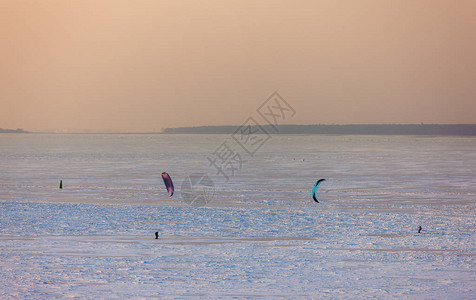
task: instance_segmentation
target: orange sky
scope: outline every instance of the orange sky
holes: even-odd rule
[[[0,128],[22,128],[33,131],[65,130],[72,131],[158,131],[166,127],[209,125],[237,125],[243,123],[273,91],[277,91],[296,109],[296,115],[288,122],[298,124],[402,123],[476,123],[476,1],[255,1],[198,1],[48,0],[40,1],[0,0]]]

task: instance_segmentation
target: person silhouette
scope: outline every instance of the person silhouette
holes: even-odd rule
[[[157,232],[155,232],[155,239],[158,239],[159,233]]]
[[[423,227],[419,226],[418,231],[418,233],[421,233],[422,228]]]

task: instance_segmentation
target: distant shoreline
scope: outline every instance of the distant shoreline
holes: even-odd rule
[[[24,130],[20,128],[16,129],[4,129],[0,128],[0,133],[29,133],[29,132]]]
[[[409,135],[432,136],[476,136],[476,124],[358,124],[336,125],[326,125],[318,124],[316,125],[280,125],[274,128],[271,125],[244,127],[247,130],[243,134],[251,132],[265,134],[302,135]],[[232,134],[239,131],[241,126],[236,126],[228,125],[226,126],[207,126],[187,127],[167,128],[160,132],[156,131],[144,132],[114,132],[108,131],[62,132],[30,132],[20,128],[16,129],[4,129],[0,128],[0,133],[23,133],[46,134],[148,134]]]
[[[251,126],[248,130],[252,132],[275,134],[297,134],[316,135],[320,134],[335,135],[417,135],[464,136],[476,136],[476,124],[359,124],[337,125],[279,125],[276,129],[269,125],[261,126]],[[165,134],[232,134],[238,131],[241,126],[200,126],[196,127],[189,127],[167,128],[162,132]]]

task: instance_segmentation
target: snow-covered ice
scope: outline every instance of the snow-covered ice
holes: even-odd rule
[[[228,135],[94,135],[2,134],[0,138],[0,298],[151,298],[228,297],[249,298],[474,298],[476,294],[475,232],[476,168],[476,139],[453,137],[348,136],[274,136],[253,156],[246,157],[241,169],[227,183],[207,159]],[[180,196],[180,183],[193,172],[204,172],[213,178],[217,190],[206,207],[189,206]],[[176,187],[176,196],[168,197],[160,175],[164,170],[171,175]],[[318,189],[319,204],[313,201],[310,194],[314,182],[321,177],[327,179]],[[63,190],[58,189],[59,179],[63,179]],[[153,235],[157,230],[160,235],[158,240]],[[416,232],[421,224],[422,234]]]

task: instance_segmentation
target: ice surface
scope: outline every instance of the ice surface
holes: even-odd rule
[[[228,136],[223,135],[94,135],[0,134],[0,270],[0,298],[104,298],[199,297],[280,298],[474,298],[476,294],[475,257],[476,139],[452,137],[326,136],[274,136],[253,157],[247,156],[241,170],[226,182],[206,160]],[[189,206],[180,197],[180,192],[169,199],[160,175],[164,171],[169,172],[178,190],[183,179],[193,172],[204,172],[214,179],[217,195],[204,207]],[[314,182],[321,177],[327,179],[319,188],[319,205],[313,201],[310,194]],[[63,190],[58,189],[59,179],[63,179]],[[159,231],[159,240],[154,239],[154,231]],[[416,231],[420,225],[424,228],[420,235]]]

